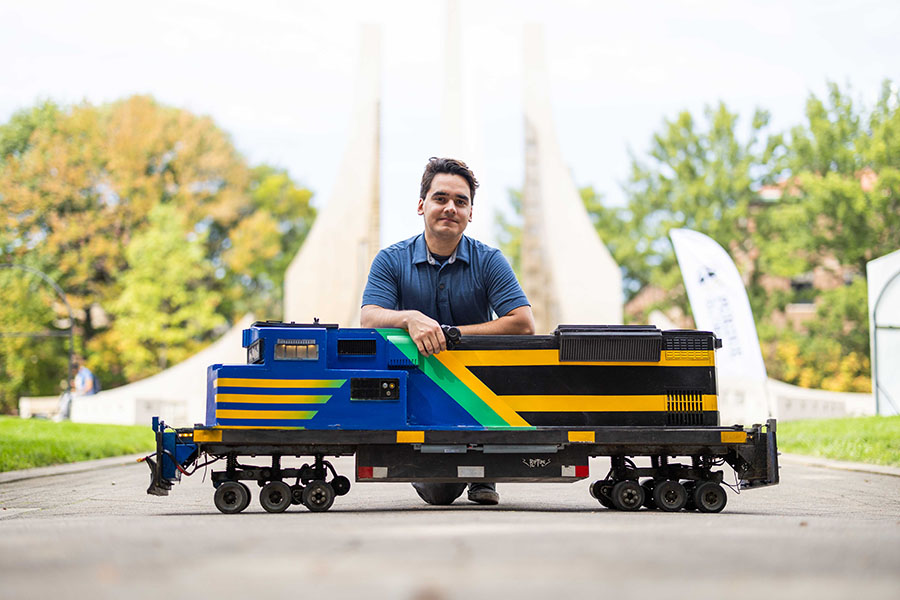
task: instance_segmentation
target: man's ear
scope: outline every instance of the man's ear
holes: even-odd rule
[[[420,198],[418,202],[417,209],[417,214],[421,216],[422,215],[424,215],[424,199]]]
[[[474,206],[470,206],[470,213],[468,218],[468,222],[470,222],[472,221],[473,213]]]

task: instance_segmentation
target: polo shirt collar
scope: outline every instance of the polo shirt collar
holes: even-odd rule
[[[416,264],[426,262],[432,265],[437,264],[427,246],[423,232],[416,238],[413,245],[413,263]],[[470,253],[468,239],[464,234],[459,243],[447,261],[447,264],[453,264],[457,259],[468,264],[470,261]]]

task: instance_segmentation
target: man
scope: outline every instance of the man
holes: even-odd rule
[[[72,376],[70,380],[71,392],[65,391],[60,398],[59,408],[55,420],[59,421],[70,418],[72,396],[76,397],[94,395],[99,391],[95,376],[86,365],[83,356],[75,355],[72,368]]]
[[[427,164],[422,178],[417,211],[424,219],[424,232],[380,251],[373,262],[362,301],[361,320],[362,327],[406,329],[422,355],[427,356],[446,350],[446,341],[440,325],[456,325],[463,335],[494,334],[534,334],[534,320],[530,305],[509,264],[498,250],[462,235],[472,218],[474,196],[478,183],[470,169],[460,160],[432,157]],[[422,499],[431,504],[450,504],[463,492],[465,484],[413,483],[414,487]],[[468,500],[482,504],[498,504],[499,496],[494,483],[474,483],[469,485]],[[492,311],[500,317],[492,320]]]

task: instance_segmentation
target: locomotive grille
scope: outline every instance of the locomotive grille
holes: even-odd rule
[[[700,391],[682,390],[677,391],[669,391],[667,394],[667,408],[666,425],[703,425],[703,409],[702,394]]]
[[[338,355],[363,355],[367,356],[376,354],[376,341],[373,339],[339,339],[337,345]]]
[[[660,338],[647,336],[585,335],[568,335],[562,334],[560,341],[559,361],[612,361],[635,362],[658,362],[660,358]]]
[[[710,352],[714,350],[713,338],[706,336],[685,336],[664,336],[663,349],[668,360],[692,360],[703,361],[710,360]]]
[[[351,401],[358,400],[394,400],[398,399],[400,394],[399,379],[391,378],[351,378],[350,395]]]

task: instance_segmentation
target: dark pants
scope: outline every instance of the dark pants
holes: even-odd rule
[[[418,494],[423,500],[432,505],[451,505],[465,490],[468,484],[464,483],[443,483],[421,482],[414,482],[412,485]],[[491,483],[479,484],[489,486],[495,490],[495,484]]]

